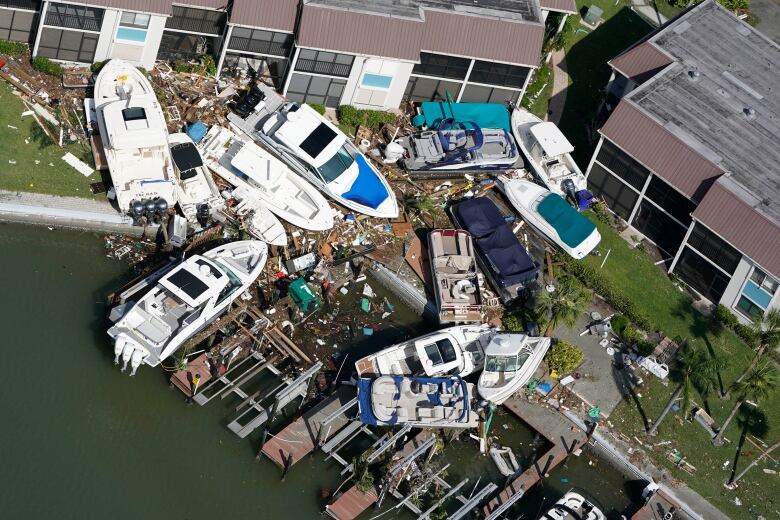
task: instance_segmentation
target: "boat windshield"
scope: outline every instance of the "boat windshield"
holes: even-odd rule
[[[241,279],[237,277],[234,272],[218,260],[212,259],[213,262],[228,276],[229,282],[222,290],[216,302],[218,304],[222,302],[239,288],[243,285]]]
[[[347,170],[352,165],[355,160],[355,154],[345,145],[338,149],[334,155],[326,162],[318,168],[318,172],[325,182],[329,183],[335,180]]]
[[[434,366],[452,362],[457,359],[455,350],[450,340],[446,338],[443,338],[434,343],[424,346],[425,353],[432,362]]]
[[[485,367],[485,371],[498,372],[511,372],[519,370],[525,363],[530,355],[530,353],[525,351],[517,355],[506,356],[492,355],[486,356]]]

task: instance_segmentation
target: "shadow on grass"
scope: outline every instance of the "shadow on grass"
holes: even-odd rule
[[[737,465],[742,454],[742,450],[749,434],[762,439],[768,432],[769,428],[766,415],[763,411],[755,407],[751,406],[749,407],[742,407],[737,417],[737,422],[741,429],[741,433],[732,463],[731,473],[729,481],[731,481],[735,478]]]
[[[611,69],[607,62],[625,50],[653,29],[638,15],[627,7],[621,10],[593,31],[575,43],[567,53],[566,59],[570,82],[566,95],[566,106],[559,126],[575,147],[574,156],[579,166],[584,167],[590,158],[597,139],[596,130],[604,120],[597,116],[601,111],[605,97],[605,88],[611,74]],[[575,25],[575,31],[586,30],[582,25]]]
[[[613,359],[612,372],[613,378],[617,387],[619,388],[624,398],[632,401],[642,421],[644,431],[648,431],[650,427],[650,421],[638,395],[634,389],[638,382],[636,377],[625,365],[622,360],[622,355],[617,351]]]

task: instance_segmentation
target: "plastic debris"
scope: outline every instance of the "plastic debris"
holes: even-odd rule
[[[374,331],[373,328],[369,327],[363,327],[362,331],[365,336],[369,336],[373,335]]]
[[[369,284],[365,284],[362,293],[365,296],[371,298],[375,296],[375,294],[373,290],[370,286]]]
[[[371,304],[370,306],[370,301],[366,298],[365,297],[361,299],[361,309],[366,313],[370,312]]]
[[[12,159],[9,159],[8,162],[10,164],[15,165],[17,164],[16,160]]]

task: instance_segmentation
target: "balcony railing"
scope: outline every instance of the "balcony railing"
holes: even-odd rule
[[[168,19],[166,23],[166,29],[170,29],[183,31],[217,35],[221,34],[224,29],[226,19],[226,15],[222,15],[217,19],[202,19],[183,17],[178,17],[174,16]]]
[[[99,32],[102,24],[102,19],[88,18],[84,18],[79,16],[56,13],[51,12],[47,12],[45,20],[45,24],[50,26],[63,28],[83,30]]]
[[[352,64],[344,64],[332,62],[326,62],[307,59],[298,59],[295,66],[295,70],[299,71],[333,76],[342,77],[349,77],[352,66]]]

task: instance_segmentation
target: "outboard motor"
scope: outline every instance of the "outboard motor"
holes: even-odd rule
[[[571,201],[577,204],[576,189],[575,185],[572,179],[566,179],[562,181],[562,190]]]
[[[118,338],[116,339],[114,352],[115,356],[114,361],[114,365],[118,365],[119,363],[119,359],[122,353],[125,343],[124,341],[120,341]]]
[[[143,201],[144,207],[144,211],[146,217],[151,219],[154,213],[156,208],[155,201],[151,199],[148,199]]]
[[[197,222],[204,228],[208,222],[210,214],[210,208],[207,203],[203,203],[198,207],[196,217]]]
[[[122,357],[123,365],[120,371],[124,372],[127,368],[128,363],[131,357],[134,350],[133,346],[128,342],[124,347],[122,353]]]
[[[133,351],[131,358],[131,370],[130,377],[134,376],[141,363],[143,358],[143,353],[139,348]]]
[[[132,200],[129,205],[128,212],[130,216],[134,219],[134,221],[138,222],[140,218],[144,215],[145,207],[144,202],[136,200]]]
[[[154,200],[155,208],[156,212],[158,212],[161,216],[167,213],[169,206],[167,201],[164,198],[160,197]]]

